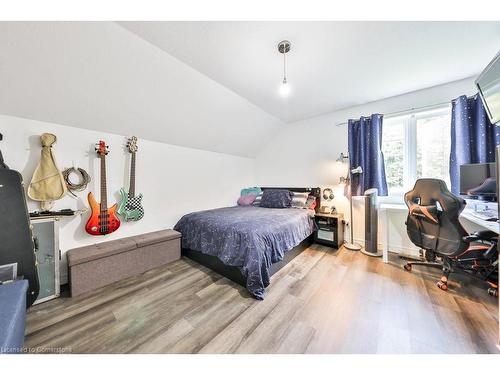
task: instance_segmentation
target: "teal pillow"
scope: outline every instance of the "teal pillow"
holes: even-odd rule
[[[241,190],[241,192],[240,196],[245,196],[251,194],[258,196],[262,193],[262,191],[260,187],[252,187],[250,188],[246,188]]]

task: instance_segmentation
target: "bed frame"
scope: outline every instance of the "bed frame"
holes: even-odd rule
[[[246,287],[246,278],[243,276],[238,267],[225,265],[218,257],[201,253],[201,252],[182,247],[182,255],[183,255],[209,268],[227,278],[241,285]],[[272,276],[313,243],[314,234],[312,234],[299,244],[285,253],[283,259],[279,262],[272,264],[270,270],[270,275]],[[291,188],[269,187],[262,187],[261,190],[278,189],[284,189],[296,192],[308,192],[316,198],[316,213],[320,207],[321,195],[321,190],[319,187],[313,188]]]

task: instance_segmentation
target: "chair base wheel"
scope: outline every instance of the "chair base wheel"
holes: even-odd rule
[[[411,272],[412,271],[412,267],[411,264],[405,264],[403,267],[407,272]]]
[[[443,281],[438,281],[436,285],[437,285],[437,287],[444,291],[447,291],[448,289],[447,283],[441,282]]]
[[[488,294],[494,297],[498,297],[498,289],[494,288],[489,288],[488,290]]]

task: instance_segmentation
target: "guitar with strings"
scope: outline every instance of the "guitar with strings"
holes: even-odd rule
[[[135,190],[136,153],[138,149],[137,144],[137,137],[133,136],[127,140],[127,148],[131,155],[130,183],[128,192],[124,187],[120,189],[120,194],[121,198],[117,212],[125,221],[137,221],[143,218],[144,214],[144,210],[142,204],[143,195],[141,194],[136,195]]]
[[[104,141],[99,141],[96,147],[96,151],[100,160],[101,176],[100,187],[101,190],[100,195],[101,203],[97,202],[92,192],[88,193],[88,200],[91,211],[91,215],[85,226],[85,231],[91,235],[104,235],[109,234],[117,230],[120,226],[120,221],[116,215],[117,203],[108,209],[107,204],[106,168],[105,159],[109,151]]]

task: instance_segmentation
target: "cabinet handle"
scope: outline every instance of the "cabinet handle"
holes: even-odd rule
[[[35,235],[33,238],[34,248],[34,249],[36,253],[39,249],[39,241],[37,237]]]

